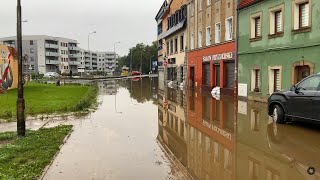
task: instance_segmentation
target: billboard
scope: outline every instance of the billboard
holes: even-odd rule
[[[18,63],[16,50],[14,48],[5,46],[4,45],[0,45],[0,92],[1,93],[5,92],[10,89],[17,88],[18,82]]]

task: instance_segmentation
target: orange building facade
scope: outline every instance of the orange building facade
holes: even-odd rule
[[[190,86],[200,87],[204,88],[211,89],[215,87],[219,87],[222,88],[222,92],[229,94],[233,93],[234,83],[235,59],[235,48],[236,44],[234,42],[230,42],[217,46],[213,46],[208,48],[195,51],[190,51],[188,54],[188,82]]]

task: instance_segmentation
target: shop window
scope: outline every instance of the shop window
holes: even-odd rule
[[[232,40],[233,38],[233,19],[234,18],[230,17],[226,19],[226,35],[225,37],[226,41]]]
[[[210,46],[211,44],[211,27],[210,26],[206,28],[206,46]]]
[[[293,9],[293,19],[294,25],[293,29],[296,30],[303,29],[307,28],[311,26],[311,10],[310,12],[311,7],[311,3],[309,3],[309,0],[294,0]]]
[[[220,43],[221,39],[221,26],[220,22],[218,23],[216,23],[215,26],[215,41],[216,45],[218,43]]]
[[[201,48],[202,46],[202,31],[199,31],[198,34],[198,48]]]
[[[207,63],[203,64],[203,84],[207,86],[210,86],[210,63]]]
[[[259,69],[254,69],[253,71],[252,69],[251,80],[251,91],[257,92],[261,92],[261,70]]]

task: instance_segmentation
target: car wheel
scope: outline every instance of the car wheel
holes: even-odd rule
[[[275,105],[273,108],[273,113],[272,117],[273,121],[274,122],[278,124],[284,124],[285,122],[285,116],[284,111],[282,107],[278,105]]]

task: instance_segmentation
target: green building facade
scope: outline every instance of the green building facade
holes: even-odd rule
[[[316,0],[243,0],[245,3],[240,2],[239,13],[239,47],[238,51],[239,57],[238,61],[239,65],[238,69],[239,97],[243,97],[251,100],[265,102],[271,93],[284,89],[289,89],[290,87],[311,74],[320,72],[320,1]]]

